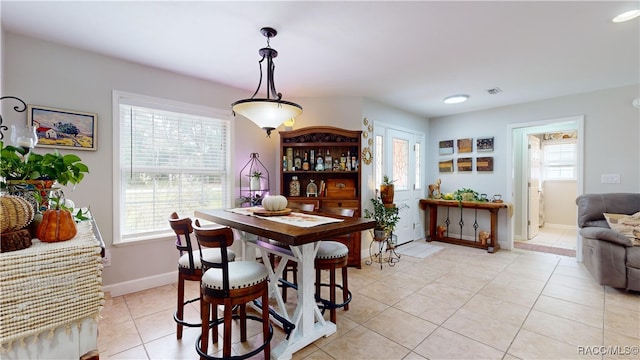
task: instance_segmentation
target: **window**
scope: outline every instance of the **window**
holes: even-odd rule
[[[114,92],[114,174],[119,177],[115,180],[114,225],[115,243],[159,238],[171,232],[166,218],[174,211],[185,216],[192,216],[195,209],[224,208],[230,206],[230,192],[232,180],[230,172],[230,112],[119,92]]]
[[[577,160],[577,145],[575,139],[570,139],[568,140],[560,140],[544,141],[542,145],[542,158],[543,176],[544,180],[575,180],[577,176],[576,174]]]

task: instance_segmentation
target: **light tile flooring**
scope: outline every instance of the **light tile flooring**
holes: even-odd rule
[[[577,229],[568,229],[544,226],[539,229],[539,234],[530,240],[524,240],[519,242],[530,244],[541,245],[559,248],[576,250],[577,242]]]
[[[422,260],[404,255],[395,267],[363,266],[361,270],[349,268],[349,285],[354,297],[348,312],[338,311],[337,334],[321,339],[294,354],[294,359],[616,359],[637,359],[640,342],[640,295],[597,285],[583,266],[572,258],[517,249],[489,254],[482,250],[435,242],[444,249]],[[99,325],[99,349],[101,359],[196,359],[197,355],[194,349],[198,329],[186,328],[182,340],[176,340],[175,327],[172,317],[175,308],[176,288],[175,284],[112,298],[108,297]],[[611,349],[636,351],[626,356],[601,354]],[[194,319],[198,317],[198,307],[190,303],[187,308],[188,316]],[[275,327],[273,345],[283,339],[283,332]],[[187,294],[197,296],[198,285],[188,285]],[[258,334],[257,327],[252,327],[251,334]],[[295,302],[295,293],[289,297]],[[259,334],[249,339],[259,339]],[[236,342],[234,350],[240,349]]]

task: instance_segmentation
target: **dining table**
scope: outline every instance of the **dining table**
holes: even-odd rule
[[[304,214],[293,212],[281,217],[257,216],[248,208],[232,209],[195,210],[195,217],[206,220],[235,229],[241,233],[255,235],[241,238],[246,242],[261,249],[263,262],[268,263],[270,298],[276,298],[278,318],[288,325],[286,338],[278,344],[272,347],[271,359],[291,359],[294,353],[322,337],[328,336],[336,332],[336,324],[325,319],[317,304],[315,297],[315,275],[314,262],[320,240],[349,234],[355,232],[368,230],[375,227],[375,220],[357,217],[349,218],[338,218],[322,214]],[[276,254],[284,259],[298,262],[297,271],[297,303],[294,312],[287,311],[278,288],[278,284],[287,261],[282,261],[274,268],[269,261],[268,252]],[[273,246],[269,239],[288,245],[288,248]],[[302,219],[300,223],[296,225],[298,219]]]

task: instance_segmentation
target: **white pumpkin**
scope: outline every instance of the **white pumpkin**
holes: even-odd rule
[[[288,201],[284,196],[280,195],[268,195],[263,198],[262,203],[263,208],[268,211],[278,211],[283,210],[286,208]]]

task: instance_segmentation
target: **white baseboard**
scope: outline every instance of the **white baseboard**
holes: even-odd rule
[[[177,271],[167,273],[123,282],[110,285],[103,286],[103,292],[110,292],[112,297],[123,295],[149,289],[152,288],[177,283],[178,277]]]

